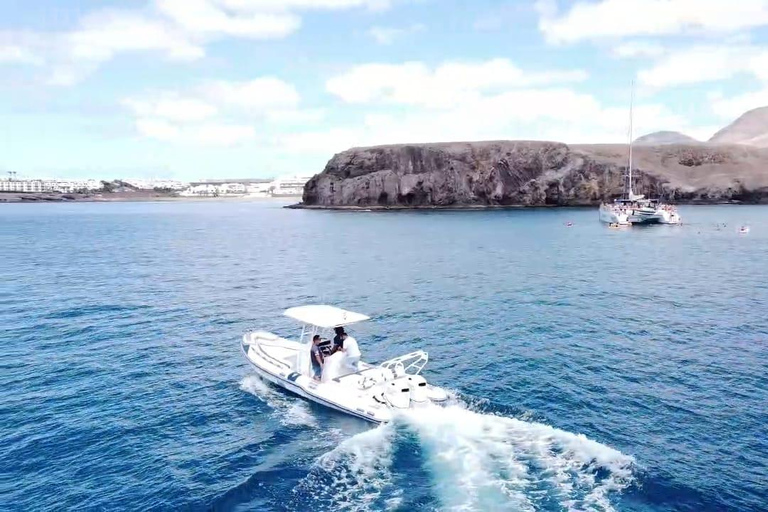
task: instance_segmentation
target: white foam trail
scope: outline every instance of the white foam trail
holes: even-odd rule
[[[580,434],[574,434],[540,423],[475,412],[455,398],[451,405],[411,411],[396,417],[394,423],[377,427],[342,440],[343,432],[331,429],[317,440],[317,444],[336,446],[314,463],[307,476],[294,490],[294,498],[305,508],[351,511],[395,509],[403,503],[403,491],[395,485],[410,469],[393,467],[393,453],[397,443],[410,441],[397,433],[401,427],[411,431],[422,448],[425,467],[432,476],[435,494],[440,501],[441,510],[464,511],[502,510],[529,511],[544,509],[590,510],[613,511],[608,495],[626,489],[633,480],[633,458]],[[241,381],[241,388],[261,399],[270,406],[283,424],[317,426],[317,421],[303,400],[282,394],[257,376],[248,376]]]
[[[317,426],[316,419],[310,410],[306,402],[300,399],[284,395],[275,389],[267,382],[255,375],[250,375],[243,378],[240,383],[240,387],[242,390],[252,394],[267,404],[274,412],[281,424],[288,426]]]
[[[318,459],[308,475],[293,492],[310,496],[312,501],[320,504],[320,509],[327,509],[332,503],[332,510],[355,511],[363,511],[383,508],[387,510],[396,508],[400,504],[402,491],[394,489],[392,483],[392,451],[395,431],[393,425],[384,425],[355,435],[343,441],[330,451],[324,454]],[[303,503],[310,510],[311,503]]]
[[[570,433],[542,424],[474,412],[460,406],[452,406],[410,412],[399,418],[415,430],[425,449],[428,467],[432,473],[437,493],[444,507],[449,510],[536,510],[554,505],[571,510],[612,510],[607,494],[624,489],[631,482],[633,458],[583,436]]]

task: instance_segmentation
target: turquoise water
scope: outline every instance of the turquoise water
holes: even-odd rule
[[[277,203],[166,203],[3,205],[0,209],[0,426],[2,430],[0,501],[6,510],[636,510],[764,510],[768,501],[768,207],[682,207],[686,225],[612,230],[598,223],[596,210],[573,209],[470,212],[335,212],[282,210]],[[280,313],[289,306],[323,301],[370,314],[373,320],[352,330],[367,360],[378,361],[418,348],[430,351],[427,379],[454,391],[454,404],[425,416],[409,416],[377,428],[290,396],[257,380],[240,355],[238,341],[244,330],[257,327],[292,336],[296,327]],[[748,236],[736,233],[740,223],[752,226]]]

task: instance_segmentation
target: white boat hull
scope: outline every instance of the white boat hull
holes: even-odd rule
[[[671,211],[663,209],[658,209],[657,214],[660,218],[659,223],[673,225],[677,225],[682,223],[682,219],[677,211]]]
[[[254,332],[244,334],[241,348],[246,359],[260,377],[297,395],[343,413],[371,422],[380,423],[389,422],[398,410],[407,410],[425,404],[421,402],[407,401],[404,407],[396,407],[388,401],[386,386],[394,386],[405,391],[409,374],[396,375],[388,369],[361,362],[359,371],[350,370],[334,379],[324,378],[319,382],[310,377],[307,371],[302,371],[302,344],[264,332]],[[438,403],[447,399],[447,394],[438,387],[425,386],[431,395],[428,403]],[[344,354],[338,353],[326,358],[326,367],[336,358],[342,358]]]
[[[628,214],[617,211],[610,207],[601,206],[599,210],[599,217],[600,221],[604,223],[611,224],[628,225],[629,223]]]
[[[639,208],[631,211],[629,215],[629,222],[634,225],[637,224],[657,224],[661,223],[661,217],[657,211],[657,210],[649,208]]]

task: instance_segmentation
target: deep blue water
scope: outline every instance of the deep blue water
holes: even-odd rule
[[[573,209],[470,212],[323,212],[283,210],[274,202],[164,203],[8,205],[0,206],[0,472],[0,507],[4,510],[521,510],[744,511],[768,509],[768,207],[682,207],[688,225],[615,231],[598,224],[596,210]],[[426,378],[457,393],[456,404],[423,417],[407,417],[377,428],[290,396],[257,380],[239,354],[239,337],[253,326],[292,336],[296,328],[280,314],[287,307],[308,303],[330,303],[371,314],[374,320],[353,329],[367,360],[379,361],[419,347],[431,353]],[[753,227],[747,236],[735,233],[743,222]]]

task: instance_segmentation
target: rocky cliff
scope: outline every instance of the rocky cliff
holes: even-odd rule
[[[430,207],[589,205],[618,196],[621,192],[628,148],[624,145],[585,145],[571,146],[556,142],[490,141],[478,142],[393,145],[351,149],[335,155],[327,164],[324,171],[311,179],[304,188],[303,205],[310,207]],[[712,202],[723,201],[768,202],[768,150],[750,146],[703,145],[669,145],[636,147],[634,163],[636,192],[683,202]]]

